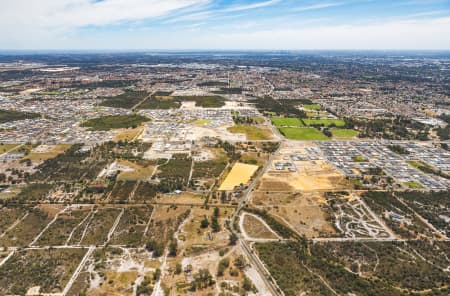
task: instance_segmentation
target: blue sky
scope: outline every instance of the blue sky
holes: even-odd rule
[[[450,0],[318,0],[154,0],[0,0],[0,49],[173,49],[313,49],[450,49]]]

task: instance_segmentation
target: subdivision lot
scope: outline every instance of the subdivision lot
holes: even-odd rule
[[[142,239],[147,226],[149,223],[153,208],[152,206],[148,205],[147,206],[131,207],[126,207],[114,232],[111,239],[110,243],[114,245],[123,245],[129,247],[137,247],[144,244]]]
[[[22,206],[13,207],[4,207],[0,208],[0,235],[2,235],[9,227],[13,226],[13,224],[20,221],[28,211],[26,207]]]
[[[31,243],[36,236],[40,233],[59,211],[61,211],[63,207],[61,206],[41,205],[41,206],[29,209],[27,215],[14,227],[5,232],[0,239],[0,246],[4,246],[9,247],[13,246],[16,247],[24,247]]]
[[[81,249],[42,249],[20,250],[16,251],[0,268],[0,294],[5,295],[25,295],[29,289],[33,288],[33,291],[39,292],[32,295],[43,293],[58,293],[62,292],[87,250]]]
[[[76,227],[68,244],[71,245],[101,245],[105,243],[108,238],[108,234],[115,222],[121,212],[121,208],[103,207],[99,207],[89,214],[91,215],[86,219],[81,224]]]
[[[247,213],[243,213],[240,218],[240,224],[242,225],[242,229],[246,235],[246,238],[251,239],[275,240],[279,238],[278,237],[275,232],[273,232],[263,220],[257,216]]]
[[[58,214],[58,216],[39,238],[35,244],[35,245],[42,246],[63,245],[70,241],[71,236],[76,228],[86,220],[90,214],[92,210],[92,206],[72,206],[64,211],[63,213]]]
[[[295,190],[300,191],[316,191],[342,190],[350,188],[350,183],[346,180],[344,175],[332,166],[321,160],[307,161],[290,161],[291,164],[288,169],[277,169],[277,163],[284,163],[288,162],[281,157],[274,160],[272,165],[269,169],[263,176],[260,182],[259,190],[280,191],[291,191]]]

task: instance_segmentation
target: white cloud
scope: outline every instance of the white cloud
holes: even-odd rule
[[[31,29],[36,27],[53,29],[59,27],[70,28],[74,28],[93,25],[94,26],[99,26],[112,24],[124,21],[140,20],[162,16],[175,11],[195,5],[201,5],[209,2],[209,0],[106,0],[102,1],[84,0],[39,0],[35,1],[23,0],[18,0],[10,1],[2,0],[0,3],[0,31],[6,29],[5,26],[10,26],[11,30],[15,26],[24,28],[28,27]]]
[[[269,1],[253,3],[254,4],[241,5],[233,6],[226,8],[221,11],[225,12],[231,12],[247,10],[271,6],[280,2],[282,0],[269,0]]]
[[[249,32],[237,32],[233,34],[220,34],[216,40],[221,42],[216,44],[217,48],[254,49],[450,49],[450,37],[450,17],[424,20],[409,20],[357,25],[318,26],[303,28],[278,28]]]
[[[338,6],[344,5],[346,3],[342,2],[332,2],[328,3],[320,3],[307,6],[297,7],[292,10],[297,12],[302,11],[306,11],[322,9]]]

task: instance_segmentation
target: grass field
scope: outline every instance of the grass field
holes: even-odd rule
[[[255,126],[249,125],[236,125],[232,127],[229,127],[227,130],[232,133],[240,133],[245,134],[248,140],[269,140],[272,138],[270,129],[263,129]]]
[[[338,127],[342,127],[345,126],[345,121],[340,119],[303,119],[303,121],[306,125],[310,126],[311,125],[318,125],[329,126],[333,124]]]
[[[16,144],[0,144],[0,154],[2,154],[20,145]]]
[[[133,171],[121,171],[119,175],[117,176],[117,180],[126,180],[131,181],[142,180],[146,180],[150,178],[155,168],[154,166],[146,166],[144,167],[132,162],[124,160],[120,160],[117,162],[121,165],[124,165],[130,167],[134,169]]]
[[[70,144],[57,144],[59,145],[55,145],[50,151],[40,153],[36,152],[32,152],[26,156],[26,159],[30,159],[32,161],[44,161],[48,159],[53,158],[62,153],[63,153],[73,145]]]
[[[318,104],[307,104],[302,106],[304,107],[304,108],[308,110],[320,110],[321,108],[322,107]]]
[[[294,126],[299,127],[304,126],[304,125],[300,119],[296,118],[287,118],[279,117],[275,117],[270,119],[275,126],[279,127],[288,126]]]
[[[107,130],[125,128],[131,128],[129,127],[135,128],[141,124],[150,120],[150,119],[144,116],[138,115],[117,115],[113,116],[107,116],[98,118],[90,119],[81,124],[82,127],[88,127],[92,130],[96,131],[101,130]]]
[[[314,128],[293,128],[288,127],[284,128],[280,128],[280,132],[288,139],[293,140],[328,140],[329,138],[316,129]]]
[[[35,118],[40,116],[39,114],[35,113],[28,113],[10,110],[4,110],[0,109],[0,123],[10,122],[18,120],[30,119]]]
[[[257,171],[258,167],[259,166],[240,163],[236,163],[225,179],[220,186],[219,190],[233,190],[237,186],[248,183],[253,174]]]
[[[418,182],[412,181],[411,181],[409,182],[405,182],[404,185],[412,189],[420,189],[424,187]]]
[[[197,120],[193,122],[194,124],[201,125],[205,125],[210,123],[212,121],[208,119],[204,119],[202,120]]]
[[[330,130],[334,138],[342,139],[353,138],[357,136],[359,132],[352,129],[348,129],[334,128]]]
[[[137,137],[143,131],[143,127],[141,125],[140,127],[128,129],[125,129],[118,134],[114,139],[114,141],[131,141]]]

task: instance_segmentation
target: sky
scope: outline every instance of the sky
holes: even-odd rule
[[[406,49],[429,50],[450,50],[450,0],[233,0],[0,0],[0,50],[261,50],[342,49],[401,50]]]

